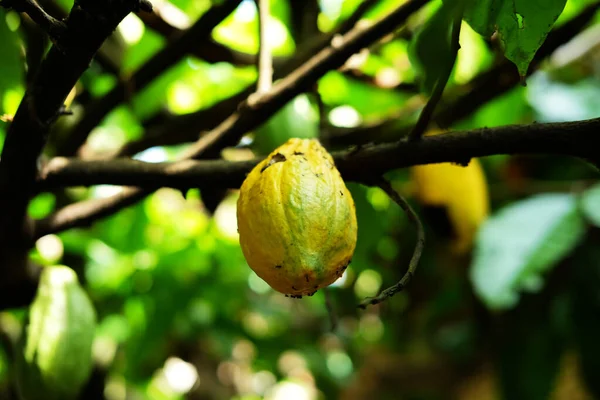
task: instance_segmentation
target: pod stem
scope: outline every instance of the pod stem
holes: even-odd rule
[[[401,279],[394,285],[382,291],[378,296],[371,298],[367,298],[360,303],[358,307],[364,309],[369,305],[374,305],[383,302],[405,288],[411,280],[419,263],[425,243],[425,233],[423,225],[418,215],[404,198],[395,191],[389,181],[381,177],[372,183],[376,185],[386,192],[386,194],[400,206],[407,215],[410,221],[415,225],[417,232],[417,239],[414,251],[407,270]]]

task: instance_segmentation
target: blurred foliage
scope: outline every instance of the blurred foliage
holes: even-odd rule
[[[96,369],[89,386],[109,400],[138,399],[425,399],[589,399],[599,396],[600,324],[599,186],[588,187],[597,178],[586,163],[564,157],[498,156],[478,160],[468,168],[447,164],[453,169],[429,168],[440,182],[431,186],[450,196],[434,206],[417,195],[415,175],[404,170],[389,173],[395,188],[409,197],[426,223],[428,241],[419,270],[409,287],[382,305],[359,312],[357,303],[400,279],[414,249],[415,231],[405,216],[381,189],[348,184],[356,204],[359,228],[357,250],[347,273],[328,290],[338,328],[332,332],[324,292],[296,301],[273,291],[248,268],[238,244],[235,210],[237,193],[232,190],[211,216],[204,208],[200,191],[161,189],[140,203],[84,229],[76,229],[39,239],[30,256],[43,265],[67,264],[77,272],[96,308],[99,322],[93,352]],[[301,94],[226,154],[233,160],[266,153],[290,137],[316,137],[321,125],[348,128],[413,114],[423,95],[410,88],[427,86],[448,53],[449,40],[441,40],[448,28],[441,0],[436,0],[390,38],[353,57],[343,69],[328,72],[317,84],[326,121],[321,121],[316,93]],[[505,55],[517,64],[513,73],[523,73],[564,5],[558,24],[578,14],[589,0],[523,1],[467,1],[467,15],[461,29],[459,53],[443,103],[449,102]],[[142,136],[151,118],[206,109],[252,85],[256,78],[255,67],[206,62],[189,55],[108,115],[93,131],[86,145],[92,153],[111,151]],[[592,34],[581,40],[566,59],[550,58],[526,82],[489,102],[452,127],[462,129],[541,121],[567,121],[600,116],[600,75],[594,63],[599,54]],[[0,10],[0,115],[13,115],[23,94],[25,74],[23,48],[27,48],[19,14]],[[133,14],[122,23],[106,48],[125,77],[169,43]],[[256,7],[252,0],[247,0],[213,31],[213,39],[235,50],[254,55],[258,47]],[[0,399],[11,399],[12,342],[22,333],[24,309],[0,312]],[[39,220],[67,202],[111,196],[122,189],[110,185],[40,194],[29,205],[29,216]],[[289,1],[272,0],[271,44],[277,56],[291,56],[301,47],[289,29],[294,14]],[[107,93],[120,78],[94,62],[79,82],[72,109],[76,117],[86,103]],[[171,0],[163,16],[184,29],[211,8],[210,0]],[[360,0],[321,0],[317,26],[325,33],[332,30],[358,7]],[[135,157],[150,162],[173,159],[183,146],[149,148]],[[474,250],[457,253],[452,227],[470,220],[467,245]],[[365,16],[371,22],[398,5],[398,0],[381,0]],[[462,188],[473,165],[480,165],[486,178],[475,187]],[[59,138],[73,120],[62,116],[53,135]],[[490,35],[495,24],[508,44],[502,47]],[[416,46],[421,50],[421,66],[408,53]],[[61,0],[56,2],[67,11],[74,1]],[[8,125],[0,121],[0,146]],[[515,3],[520,19],[506,7]]]

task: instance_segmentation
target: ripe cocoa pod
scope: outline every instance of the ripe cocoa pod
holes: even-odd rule
[[[66,266],[45,267],[42,271],[36,296],[29,309],[29,320],[24,340],[21,345],[22,351],[18,355],[17,380],[20,396],[26,400],[48,400],[59,399],[63,400],[74,399],[88,380],[93,366],[92,347],[96,326],[96,313],[86,292],[80,285],[74,271]]]
[[[318,289],[328,286],[340,277],[350,262],[356,246],[357,234],[356,212],[354,202],[331,156],[316,139],[303,139],[293,138],[275,150],[252,170],[242,185],[237,205],[238,229],[242,251],[250,267],[275,290],[293,297],[314,294]]]

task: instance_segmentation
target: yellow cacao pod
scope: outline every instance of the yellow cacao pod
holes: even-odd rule
[[[340,277],[350,262],[355,249],[357,237],[357,222],[354,202],[331,156],[316,139],[300,139],[294,138],[277,148],[251,171],[242,185],[237,205],[238,229],[242,251],[250,267],[275,290],[293,297],[312,295],[319,289],[328,286]]]

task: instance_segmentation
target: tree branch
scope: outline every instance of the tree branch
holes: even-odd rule
[[[313,84],[327,72],[343,65],[349,57],[391,31],[429,0],[412,0],[405,3],[374,24],[368,27],[355,27],[345,35],[336,39],[332,44],[322,50],[293,72],[275,84],[269,92],[261,95],[250,103],[247,99],[238,107],[238,111],[192,145],[185,154],[185,158],[208,158],[215,157],[220,149],[236,144],[243,134],[265,122],[272,115],[297,95],[310,89]]]
[[[237,94],[207,109],[203,109],[189,114],[174,116],[148,128],[141,139],[128,143],[110,157],[130,156],[149,147],[161,145],[171,145],[196,141],[200,132],[211,130],[237,110],[237,106],[254,92],[254,83]],[[278,68],[276,63],[273,79],[279,79],[289,74],[298,68],[314,55],[330,45],[335,36],[346,34],[364,15],[377,0],[366,0],[333,32],[320,35],[306,42],[293,58],[289,59]]]
[[[0,6],[14,9],[16,11],[25,13],[42,29],[55,41],[60,39],[60,37],[66,32],[66,23],[56,19],[50,15],[43,9],[40,6],[35,0],[4,0],[0,2]]]
[[[81,75],[89,65],[95,53],[105,39],[125,16],[138,5],[138,1],[109,0],[97,3],[77,2],[73,8],[66,22],[67,29],[50,51],[43,62],[38,73],[24,97],[7,132],[0,165],[0,205],[7,217],[3,220],[0,228],[9,235],[14,235],[14,231],[20,231],[37,171],[37,159],[41,152],[51,125],[59,113],[66,97]]]
[[[346,181],[366,182],[367,176],[377,176],[392,170],[416,165],[447,162],[467,163],[471,158],[502,154],[553,154],[579,157],[593,161],[596,156],[594,146],[600,126],[600,118],[586,121],[507,126],[454,132],[422,138],[418,143],[405,140],[394,143],[374,145],[357,151],[349,150],[333,153],[336,164]],[[200,186],[209,186],[215,188],[239,188],[246,175],[261,159],[246,161],[205,160],[201,161],[185,160],[176,162],[150,163],[127,159],[120,159],[109,161],[83,161],[75,159],[55,158],[44,169],[38,183],[38,190],[47,190],[67,186],[87,186],[103,184],[134,186],[155,189],[160,187],[185,188]]]
[[[215,6],[201,16],[197,22],[189,29],[185,31],[179,39],[172,42],[134,72],[127,81],[121,81],[105,96],[92,102],[85,110],[80,120],[68,134],[69,138],[56,152],[61,155],[74,155],[87,138],[91,130],[100,123],[109,112],[129,95],[138,92],[158,76],[180,60],[187,53],[189,49],[197,45],[199,40],[207,38],[215,27],[238,6],[241,0],[226,0],[223,4]]]
[[[426,3],[429,0],[412,0],[399,7],[376,23],[366,28],[356,27],[333,44],[325,48],[287,77],[278,82],[267,94],[263,95],[250,106],[247,101],[240,106],[239,110],[193,145],[185,154],[185,158],[200,158],[215,157],[221,149],[238,141],[243,134],[262,123],[298,94],[309,89],[322,76],[331,69],[339,67],[353,54],[388,33]],[[152,191],[135,190],[119,199],[112,199],[95,202],[97,209],[89,205],[84,212],[78,212],[78,204],[67,206],[45,220],[39,221],[35,229],[36,233],[63,230],[57,223],[48,223],[52,220],[56,221],[71,220],[69,227],[77,226],[81,223],[87,224],[96,219],[106,215],[106,207],[110,208],[111,212],[115,212],[120,208],[129,206]],[[77,211],[78,219],[70,218]],[[192,187],[199,187],[198,183]]]

